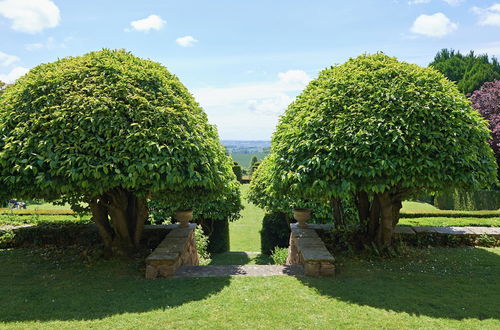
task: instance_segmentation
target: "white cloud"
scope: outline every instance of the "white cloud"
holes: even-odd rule
[[[433,37],[442,37],[452,32],[458,28],[458,24],[454,23],[444,14],[440,12],[432,15],[420,15],[414,22],[411,28],[411,32],[416,34],[428,36]]]
[[[24,67],[14,67],[9,73],[5,74],[0,74],[0,81],[2,81],[9,84],[15,82],[16,79],[25,74],[30,70]]]
[[[4,66],[5,67],[10,65],[20,60],[19,59],[17,56],[7,54],[0,51],[0,66]]]
[[[58,42],[55,38],[51,37],[48,37],[44,42],[40,42],[27,44],[24,45],[25,49],[29,51],[35,51],[43,49],[50,50],[61,48],[65,48],[67,47],[67,43],[73,39],[74,38],[70,37],[65,38],[63,42]]]
[[[492,42],[494,43],[489,43],[477,48],[473,49],[476,54],[487,54],[491,56],[500,56],[500,42]]]
[[[300,70],[290,70],[286,72],[278,73],[275,79],[271,81],[263,81],[225,87],[209,87],[193,89],[193,93],[196,99],[206,111],[210,121],[218,126],[222,138],[229,139],[258,139],[269,138],[274,130],[279,117],[293,100],[296,95],[304,88],[311,79],[308,74]]]
[[[256,100],[258,99],[253,99],[247,102],[247,108],[251,111],[257,114],[262,115],[276,115],[281,114],[294,99],[288,95],[284,93],[278,93],[273,97],[264,99]]]
[[[198,40],[191,36],[185,36],[183,37],[177,38],[176,41],[177,44],[183,47],[190,47],[194,46],[194,44],[198,42]]]
[[[496,26],[500,27],[500,3],[496,3],[491,6],[487,8],[472,7],[472,11],[475,13],[479,16],[479,25],[488,26]]]
[[[243,103],[247,104],[250,101],[278,98],[284,93],[292,92],[297,92],[303,89],[310,80],[310,78],[304,71],[298,70],[291,70],[286,72],[278,74],[278,79],[270,82],[259,82],[240,85],[229,87],[209,87],[194,89],[194,93],[198,101],[204,106],[216,106],[225,105],[231,103]]]
[[[0,14],[8,19],[12,20],[11,28],[14,30],[32,34],[40,32],[46,28],[52,28],[60,24],[60,12],[58,7],[50,0],[4,0],[0,2]]]
[[[156,15],[152,14],[154,15],[149,15],[148,17],[136,21],[132,21],[130,24],[132,28],[132,29],[143,32],[147,32],[151,30],[158,30],[162,29],[165,25],[166,21],[161,18],[160,16]]]

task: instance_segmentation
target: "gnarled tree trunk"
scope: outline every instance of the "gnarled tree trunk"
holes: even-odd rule
[[[106,256],[126,256],[139,247],[141,237],[145,222],[148,217],[147,199],[139,197],[133,192],[122,188],[115,188],[101,195],[90,198],[89,203],[92,213],[92,217],[97,227],[104,244]]]
[[[366,192],[358,192],[356,195],[356,202],[361,225],[365,227],[365,235],[364,239],[365,243],[375,243],[379,248],[384,249],[388,247],[392,244],[392,238],[395,227],[399,221],[400,211],[402,206],[401,193],[391,193],[387,191],[386,192],[374,194],[370,199]]]

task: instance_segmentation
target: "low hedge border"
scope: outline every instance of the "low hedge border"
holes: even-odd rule
[[[489,218],[500,217],[500,211],[468,211],[470,212],[464,211],[439,211],[435,212],[400,212],[400,218],[417,218],[438,217],[442,217],[459,218],[463,217],[480,218]]]
[[[41,215],[73,215],[77,214],[74,211],[65,209],[59,209],[61,210],[56,209],[52,210],[40,209],[33,210],[29,209],[8,209],[2,208],[4,209],[0,209],[0,215],[13,215],[18,216]]]
[[[93,224],[82,224],[68,222],[64,223],[52,223],[36,225],[30,225],[4,229],[0,229],[0,249],[24,247],[43,247],[47,246],[64,247],[77,245],[86,246],[93,246],[102,244],[95,225]],[[141,243],[148,248],[155,248],[171,230],[171,225],[146,225],[144,229],[143,236]]]

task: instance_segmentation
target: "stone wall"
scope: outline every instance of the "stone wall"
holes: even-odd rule
[[[303,265],[304,269],[305,275],[310,276],[334,276],[335,274],[334,258],[326,248],[324,244],[316,232],[316,230],[325,229],[317,225],[308,225],[308,228],[298,228],[296,224],[291,224],[291,230],[289,250],[288,249],[287,265]]]
[[[173,228],[153,252],[146,259],[146,273],[145,275],[147,279],[154,279],[158,277],[169,277],[173,276],[179,267],[183,265],[187,265],[192,266],[199,265],[199,260],[196,247],[195,232],[196,224],[189,224],[188,227],[183,228],[178,225],[171,225]]]

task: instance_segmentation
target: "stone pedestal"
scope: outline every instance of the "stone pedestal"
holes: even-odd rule
[[[199,265],[199,260],[196,247],[196,244],[194,231],[196,227],[196,224],[188,224],[188,226],[184,227],[177,225],[170,231],[164,239],[150,255],[146,259],[146,270],[145,277],[148,279],[154,279],[159,276],[164,277],[169,277],[173,276],[178,268],[183,265],[191,265],[189,266]]]

